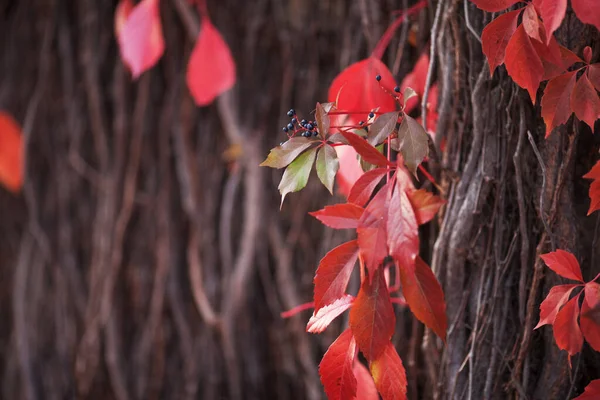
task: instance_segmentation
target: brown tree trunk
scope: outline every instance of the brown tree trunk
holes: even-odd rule
[[[313,337],[303,330],[309,311],[284,321],[278,314],[312,298],[312,276],[319,259],[332,247],[350,237],[349,233],[323,228],[306,213],[336,201],[315,181],[289,198],[280,213],[276,186],[282,172],[258,168],[268,149],[284,139],[279,129],[290,106],[309,114],[339,70],[366,55],[393,17],[390,11],[410,5],[408,1],[349,2],[336,0],[209,1],[211,16],[231,46],[237,65],[238,85],[209,108],[196,109],[185,87],[185,67],[198,30],[198,18],[187,0],[161,0],[161,14],[167,50],[159,64],[134,83],[120,60],[112,26],[117,1],[21,0],[0,3],[0,106],[22,122],[25,137],[26,179],[21,196],[0,190],[0,347],[1,396],[8,399],[85,398],[318,399],[323,397],[317,371],[320,358],[346,320],[333,324],[325,334]],[[550,399],[571,397],[600,372],[598,355],[588,349],[573,358],[570,372],[565,352],[558,352],[549,327],[533,332],[540,300],[559,279],[545,271],[538,256],[556,246],[574,251],[583,265],[585,278],[594,277],[593,260],[598,260],[597,216],[586,217],[587,185],[581,178],[596,157],[600,136],[573,122],[544,141],[542,121],[523,90],[518,89],[502,69],[491,79],[477,40],[465,25],[463,2],[440,0],[419,15],[416,49],[406,43],[407,29],[396,36],[385,59],[400,80],[427,45],[438,6],[440,16],[434,34],[437,81],[441,84],[438,142],[445,138],[446,151],[429,167],[436,172],[449,200],[438,227],[422,232],[432,243],[422,249],[445,288],[450,328],[447,344],[441,344],[405,310],[400,311],[395,339],[409,375],[409,398],[507,398]],[[577,52],[598,35],[568,16],[559,40]],[[468,5],[470,23],[478,33],[490,17]]]

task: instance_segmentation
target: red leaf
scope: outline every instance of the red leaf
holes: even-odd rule
[[[369,272],[369,277],[372,278],[374,273],[388,254],[386,224],[389,205],[389,200],[388,185],[386,184],[375,196],[365,209],[362,216],[357,229],[358,243],[361,255]]]
[[[573,10],[579,19],[584,23],[594,25],[596,29],[600,30],[600,2],[597,0],[572,0],[571,3]]]
[[[134,6],[131,0],[121,0],[117,6],[115,12],[115,37],[118,38],[123,27],[126,21]]]
[[[393,164],[388,161],[386,157],[364,139],[361,137],[351,132],[341,131],[340,132],[349,143],[363,159],[365,161],[371,164],[382,167]]]
[[[582,332],[586,340],[595,351],[600,351],[600,284],[593,282],[588,282],[585,286],[585,296],[581,310],[580,323]]]
[[[158,0],[141,0],[130,12],[123,25],[114,27],[119,30],[118,40],[122,59],[131,71],[134,79],[137,79],[141,74],[155,65],[162,56],[164,51],[165,46],[160,19]],[[123,7],[118,9],[117,13],[127,11],[127,6],[123,4]],[[116,19],[121,17],[117,14]]]
[[[314,312],[307,324],[306,331],[310,333],[320,333],[324,331],[332,321],[349,308],[352,304],[354,297],[350,295],[344,295],[344,297],[338,299]]]
[[[328,101],[333,102],[337,102],[337,108],[341,110],[358,111],[366,111],[365,114],[354,114],[349,118],[355,122],[366,119],[368,111],[379,107],[379,112],[387,112],[396,110],[396,103],[393,97],[383,90],[380,85],[390,90],[395,86],[395,81],[393,75],[382,61],[374,57],[370,57],[351,65],[341,72],[333,81],[329,89],[328,96]],[[376,75],[380,75],[382,79],[379,83],[375,80]]]
[[[522,20],[522,24],[526,32],[530,37],[530,38],[535,39],[540,42],[546,41],[542,39],[540,32],[542,26],[540,23],[539,18],[535,9],[532,3],[529,3],[525,8]]]
[[[355,183],[351,189],[348,198],[348,202],[363,206],[368,202],[375,188],[387,172],[387,170],[382,168],[378,168],[369,171],[363,174]]]
[[[590,209],[589,207],[588,215],[595,211],[600,209],[600,160],[595,165],[583,178],[590,179],[594,179],[590,186],[589,192],[589,196],[591,200]]]
[[[336,300],[344,297],[350,277],[358,256],[358,250],[357,240],[353,240],[338,246],[327,253],[320,262],[315,275],[314,282],[314,293],[315,313],[325,306],[332,303]]]
[[[504,63],[507,44],[516,30],[518,17],[522,9],[502,14],[491,22],[483,29],[481,37],[482,43],[482,52],[486,55],[490,69],[491,76],[496,68]]]
[[[590,63],[592,58],[593,54],[592,50],[590,46],[586,46],[583,51],[584,61],[588,64]]]
[[[356,352],[356,343],[350,329],[346,329],[330,346],[319,365],[319,371],[322,383],[327,397],[331,400],[341,400],[352,399],[356,395],[357,387],[357,382],[353,372],[353,364]]]
[[[364,173],[357,158],[357,153],[350,145],[343,145],[341,146],[336,146],[335,149],[338,155],[340,167],[336,176],[338,187],[338,191],[343,195],[347,197],[348,196],[353,185]]]
[[[557,314],[562,307],[569,299],[569,297],[574,288],[575,288],[581,285],[569,284],[571,285],[558,285],[551,288],[549,293],[540,306],[540,320],[534,329],[537,329],[542,326],[548,324],[553,324]]]
[[[574,400],[597,400],[600,396],[600,379],[599,379],[591,381],[588,385],[587,385],[583,394],[573,399]]]
[[[402,94],[407,87],[412,88],[417,93],[418,97],[414,97],[406,101],[406,105],[404,109],[404,113],[409,113],[419,104],[419,100],[423,95],[424,92],[429,65],[429,54],[424,51],[417,61],[411,72],[405,76],[400,86]]]
[[[533,3],[539,12],[544,24],[544,25],[548,42],[552,36],[554,31],[561,25],[565,15],[567,4],[567,0],[554,0],[550,1],[544,0],[534,0]]]
[[[521,87],[528,91],[533,103],[535,103],[536,93],[543,76],[544,70],[541,60],[531,42],[531,40],[525,31],[523,25],[520,25],[508,43],[506,50],[505,63],[507,71],[513,80]]]
[[[390,254],[399,265],[400,267],[413,268],[419,249],[418,223],[411,203],[402,185],[397,184],[389,204],[389,211],[387,217],[387,241],[390,252]]]
[[[596,91],[587,76],[587,74],[583,74],[576,83],[571,94],[571,107],[578,119],[586,123],[593,131],[595,120],[600,116],[600,100]]]
[[[349,324],[359,348],[366,358],[370,361],[376,360],[385,350],[394,331],[396,319],[382,269],[378,268],[374,274],[372,282],[368,279],[364,280],[352,307],[350,311]]]
[[[18,193],[21,189],[23,182],[23,144],[21,128],[17,122],[7,113],[0,111],[0,183],[14,193]]]
[[[204,17],[198,38],[189,60],[186,77],[188,87],[195,101],[198,106],[204,106],[208,105],[218,96],[224,92],[232,88],[236,80],[235,63],[233,59],[229,48],[218,30],[213,25],[208,17]]]
[[[600,90],[600,64],[596,63],[589,66],[587,71],[588,77],[591,83],[592,83],[596,90]]]
[[[569,252],[559,249],[554,252],[552,252],[541,255],[541,257],[548,267],[561,276],[565,278],[583,282],[583,279],[580,267],[578,262],[574,255]]]
[[[578,301],[581,294],[571,299],[567,303],[557,314],[553,325],[554,337],[558,347],[562,350],[566,350],[570,356],[571,356],[577,353],[581,350],[583,343],[583,337],[578,323],[579,309]]]
[[[420,225],[427,223],[434,217],[442,205],[446,204],[446,201],[424,189],[420,189],[416,190],[412,190],[407,192],[416,217],[417,223]]]
[[[471,0],[477,7],[485,11],[492,12],[496,12],[501,11],[509,7],[518,2],[518,0]]]
[[[399,266],[401,283],[404,296],[411,310],[416,317],[439,336],[445,342],[446,336],[447,323],[446,308],[443,292],[441,286],[429,266],[418,256],[415,263],[411,266],[400,264]]]
[[[406,373],[401,360],[396,351],[392,343],[388,342],[382,354],[377,358],[370,362],[370,368],[376,387],[384,400],[393,399],[406,399],[406,392],[407,384]]]
[[[542,114],[546,127],[546,139],[555,128],[567,122],[572,113],[570,101],[571,97],[571,93],[575,85],[576,77],[576,71],[571,71],[556,77],[550,80],[547,85],[541,100]]]
[[[329,206],[317,211],[308,213],[327,226],[336,229],[355,229],[358,227],[358,223],[363,213],[364,209],[357,205],[350,203],[343,203]]]
[[[368,369],[361,363],[355,360],[353,368],[353,371],[357,381],[357,387],[356,400],[379,400],[379,396],[372,377]]]

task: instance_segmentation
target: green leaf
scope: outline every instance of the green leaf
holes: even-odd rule
[[[278,188],[282,196],[281,205],[282,205],[286,195],[291,192],[298,192],[306,186],[315,157],[317,149],[313,148],[303,153],[298,157],[286,168]]]
[[[400,151],[404,159],[405,164],[409,171],[415,175],[418,166],[428,154],[428,135],[420,124],[413,118],[405,114],[397,135],[401,143],[400,146]]]
[[[328,189],[331,194],[333,194],[333,187],[335,176],[339,168],[339,163],[336,151],[332,146],[325,144],[323,148],[317,153],[316,168],[317,174],[324,186]]]
[[[325,138],[329,131],[330,123],[330,119],[325,110],[323,106],[319,103],[317,103],[315,117],[317,122],[318,128],[319,133],[322,138]]]
[[[374,145],[380,144],[394,131],[399,115],[399,111],[394,111],[383,114],[378,117],[369,128],[368,137],[368,142]]]
[[[298,157],[301,153],[312,145],[316,143],[316,142],[304,137],[293,137],[280,146],[272,148],[266,160],[261,163],[260,166],[266,166],[274,168],[282,168],[288,165]]]

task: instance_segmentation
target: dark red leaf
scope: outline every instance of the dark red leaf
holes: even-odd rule
[[[349,308],[352,304],[354,297],[350,295],[344,295],[343,297],[336,300],[332,303],[325,306],[314,312],[307,324],[306,331],[310,333],[321,333],[328,327],[331,322]]]
[[[363,174],[355,183],[351,189],[348,198],[348,202],[363,206],[368,202],[375,188],[381,180],[386,174],[387,170],[383,168],[377,168],[369,171]]]
[[[198,106],[204,106],[208,105],[218,96],[224,92],[232,88],[236,80],[235,63],[233,59],[229,48],[220,33],[214,26],[208,17],[202,17],[202,24],[198,38],[189,60],[186,77],[188,87],[195,101]]]
[[[375,360],[385,351],[394,331],[396,319],[382,269],[378,268],[374,274],[372,280],[366,279],[364,280],[352,307],[350,311],[349,323],[359,348],[369,362]]]
[[[379,396],[372,377],[368,369],[362,364],[361,364],[357,359],[354,363],[353,370],[354,374],[357,380],[357,389],[356,400],[379,400]]]
[[[534,0],[533,3],[539,12],[544,24],[544,25],[548,42],[552,36],[554,31],[561,25],[565,15],[567,4],[567,0],[554,0],[550,1],[546,0]]]
[[[377,388],[379,392],[384,400],[393,399],[406,399],[406,394],[407,384],[406,373],[401,360],[395,348],[389,341],[384,350],[380,356],[370,362],[370,370]]]
[[[589,195],[591,202],[588,214],[589,215],[593,212],[600,209],[600,160],[595,165],[583,178],[588,179],[594,179],[590,186]]]
[[[330,87],[328,93],[328,101],[333,102],[337,102],[337,108],[341,110],[360,111],[366,111],[365,114],[354,114],[349,118],[355,122],[366,119],[368,111],[379,107],[379,112],[387,112],[396,110],[396,104],[394,98],[384,91],[379,84],[391,91],[395,85],[394,77],[385,64],[377,58],[370,57],[350,65],[335,78]],[[380,82],[376,81],[375,76],[379,74],[382,78]]]
[[[573,290],[573,289],[581,285],[569,284],[571,285],[559,285],[552,287],[549,293],[540,306],[540,320],[534,329],[537,329],[542,326],[548,324],[553,324],[557,314],[562,307],[569,299],[569,297]]]
[[[600,30],[600,1],[596,0],[571,0],[571,3],[573,10],[578,18],[584,23],[594,25],[596,29]]]
[[[320,262],[315,275],[314,282],[314,293],[315,313],[325,306],[345,296],[346,289],[354,266],[358,257],[358,247],[357,240],[353,240],[338,246],[327,253]]]
[[[387,218],[387,241],[390,254],[401,268],[414,268],[415,259],[419,251],[419,246],[418,225],[414,211],[403,185],[397,184],[390,200]]]
[[[583,282],[583,279],[580,267],[578,262],[574,255],[561,249],[559,249],[554,252],[552,252],[541,255],[541,257],[548,267],[561,276],[565,278]]]
[[[600,64],[596,63],[589,66],[587,70],[588,77],[591,83],[592,83],[596,90],[600,91]]]
[[[10,191],[17,193],[21,190],[23,183],[23,141],[21,127],[10,115],[4,112],[0,111],[0,183]]]
[[[120,52],[124,63],[130,70],[134,79],[137,79],[141,74],[155,65],[162,56],[165,47],[160,18],[158,0],[143,0],[134,7],[129,12],[124,23],[120,26],[114,28],[119,31],[118,41],[120,48]],[[125,4],[116,11],[123,14],[127,13],[127,5]],[[117,15],[116,19],[121,20],[124,16]]]
[[[404,296],[411,310],[416,317],[440,337],[444,342],[446,338],[447,323],[446,308],[443,292],[441,286],[437,280],[430,267],[418,256],[415,263],[411,266],[402,264],[399,265],[401,283]]]
[[[583,51],[584,61],[589,64],[591,61],[593,54],[592,50],[590,46],[586,46]]]
[[[600,284],[593,282],[588,282],[585,286],[585,297],[582,306],[580,320],[581,329],[586,341],[587,341],[594,350],[600,351]]]
[[[598,379],[590,382],[586,387],[583,394],[573,399],[574,400],[596,400],[600,398],[600,379]]]
[[[372,278],[374,273],[388,254],[387,239],[387,214],[389,206],[389,199],[388,184],[386,184],[375,196],[365,209],[362,216],[357,230],[358,242],[361,256],[364,261],[369,272],[369,277]]]
[[[329,206],[317,211],[308,213],[327,226],[336,229],[355,229],[358,227],[358,223],[363,213],[364,209],[357,205],[350,203],[343,203]]]
[[[486,55],[490,69],[491,76],[496,68],[504,63],[507,44],[516,30],[518,17],[522,9],[502,14],[491,22],[483,29],[481,37],[482,43],[482,52]]]
[[[566,350],[570,356],[580,352],[583,344],[583,337],[578,323],[579,309],[578,301],[581,294],[579,294],[567,302],[567,303],[557,314],[553,325],[554,337],[558,347],[562,350]]]
[[[365,161],[369,163],[377,166],[384,167],[388,165],[392,165],[383,154],[361,137],[351,132],[342,131],[340,132],[349,143],[363,159]]]
[[[578,119],[586,123],[593,131],[594,127],[594,123],[600,115],[600,100],[596,91],[592,84],[588,78],[587,74],[583,74],[576,83],[571,94],[571,107]]]
[[[518,0],[471,0],[477,7],[485,11],[492,12],[496,12],[501,11],[509,7],[518,2]]]
[[[506,49],[505,63],[507,71],[513,80],[521,87],[528,91],[533,103],[535,103],[536,93],[544,73],[543,65],[522,24],[516,30],[514,35],[510,39]]]
[[[434,217],[442,205],[444,205],[446,201],[424,189],[419,189],[417,190],[411,190],[407,192],[411,204],[414,210],[417,222],[420,225],[427,223]]]
[[[330,346],[323,358],[319,366],[319,371],[321,379],[325,392],[329,400],[340,400],[353,399],[356,394],[357,388],[357,382],[353,372],[353,364],[356,352],[356,344],[350,329],[346,329]]]
[[[570,101],[571,97],[571,93],[575,85],[576,77],[576,71],[571,71],[558,76],[549,81],[547,85],[541,100],[542,114],[546,127],[546,138],[557,127],[567,122],[572,113]]]

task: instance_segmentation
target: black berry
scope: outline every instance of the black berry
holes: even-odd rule
[[[399,86],[395,86],[394,89],[395,92],[399,93],[400,91],[400,87]]]
[[[289,131],[287,127],[283,127],[283,130],[282,128],[283,132],[287,133]]]
[[[370,117],[368,118],[373,118],[375,114],[372,112],[370,112],[368,116]]]
[[[313,133],[313,137],[314,135],[316,137],[318,134],[319,133],[315,130]]]
[[[376,80],[379,82],[381,80],[381,76],[380,75],[376,75]]]
[[[310,122],[308,125],[307,123],[306,129],[311,130],[313,129],[313,126]]]
[[[301,120],[301,124],[303,127],[306,123],[307,125],[307,121],[304,119]]]
[[[359,121],[359,125],[361,125],[361,127],[364,123],[364,121]]]
[[[292,124],[296,124],[297,123],[297,119],[296,118],[292,118],[291,122]]]
[[[295,111],[294,109],[290,109],[287,113],[288,118],[289,117],[293,117],[295,115]]]
[[[294,128],[292,124],[293,123],[288,123],[287,128],[288,130],[292,130]]]

